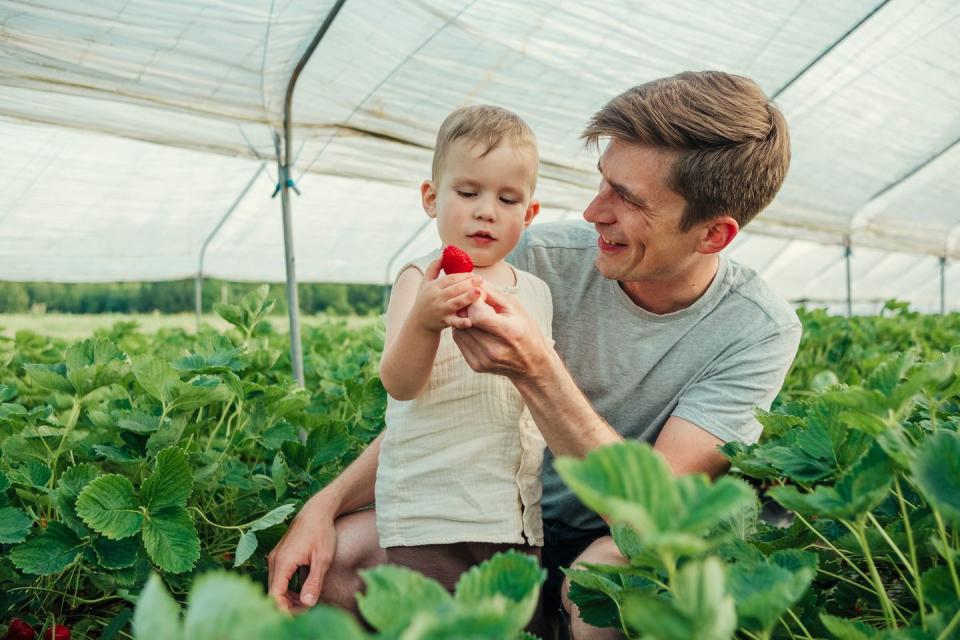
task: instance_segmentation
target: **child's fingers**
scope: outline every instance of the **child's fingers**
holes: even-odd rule
[[[462,293],[446,300],[444,306],[446,310],[455,312],[469,306],[481,298],[483,294],[481,288],[474,287],[468,289]]]
[[[437,280],[441,271],[441,260],[438,258],[432,262],[428,265],[424,272],[424,280]]]
[[[439,288],[445,291],[460,287],[467,287],[480,286],[483,281],[481,277],[470,273],[462,273],[458,274],[445,275],[439,279],[438,284]]]
[[[444,320],[448,326],[457,329],[468,329],[472,327],[472,321],[467,317],[462,317],[456,314],[452,314],[445,317]]]

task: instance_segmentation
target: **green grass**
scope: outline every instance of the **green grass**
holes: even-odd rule
[[[187,313],[177,314],[74,314],[44,313],[40,314],[24,313],[22,314],[0,314],[0,335],[11,337],[18,331],[26,329],[41,334],[68,340],[76,340],[90,337],[96,329],[107,328],[120,321],[136,321],[144,333],[152,333],[162,328],[182,328],[191,332],[196,330],[196,319],[194,314]],[[338,316],[318,315],[301,315],[301,325],[315,325],[346,318],[349,326],[361,326],[377,321],[378,317],[353,317],[343,318]],[[215,314],[203,315],[203,321],[221,331],[226,330],[231,325]],[[287,332],[289,326],[287,316],[271,316],[270,321],[279,332]]]

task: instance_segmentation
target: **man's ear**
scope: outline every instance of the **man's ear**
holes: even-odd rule
[[[524,228],[528,227],[540,211],[540,202],[537,200],[531,200],[526,210],[524,218]]]
[[[436,185],[430,180],[425,180],[420,186],[422,205],[424,210],[430,218],[436,218],[436,212],[437,192]]]
[[[720,252],[730,244],[739,232],[739,225],[735,219],[729,216],[722,216],[705,223],[703,236],[698,244],[697,251],[704,254],[712,254]]]

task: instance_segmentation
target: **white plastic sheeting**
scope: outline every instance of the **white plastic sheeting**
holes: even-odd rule
[[[715,68],[751,76],[776,99],[792,126],[793,164],[781,194],[730,250],[732,256],[759,269],[788,299],[845,303],[846,283],[842,244],[851,238],[854,300],[863,311],[892,296],[927,310],[940,309],[939,256],[960,256],[960,6],[948,0],[740,1],[639,2],[347,0],[301,76],[294,96],[294,170],[302,196],[293,200],[298,278],[309,281],[388,282],[402,259],[438,244],[419,206],[417,185],[427,176],[435,130],[448,111],[463,104],[492,102],[515,110],[527,119],[539,136],[543,163],[538,191],[546,220],[577,217],[596,186],[595,156],[577,138],[587,118],[609,98],[633,84],[687,69]],[[315,0],[89,0],[2,0],[0,9],[0,279],[92,281],[169,279],[196,276],[201,246],[265,161],[270,162],[207,248],[203,274],[232,279],[284,281],[279,198],[271,199],[276,179],[274,133],[282,129],[284,91],[293,69],[335,3]],[[947,262],[947,304],[960,307],[960,279]]]

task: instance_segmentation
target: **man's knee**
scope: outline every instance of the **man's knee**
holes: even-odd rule
[[[385,553],[380,547],[376,528],[375,511],[371,509],[342,516],[335,523],[337,534],[337,546],[332,560],[324,579],[321,594],[321,601],[354,611],[356,610],[355,596],[358,591],[362,591],[363,583],[359,575],[360,571],[385,562]]]
[[[570,618],[571,624],[571,635],[574,640],[582,638],[617,638],[622,637],[616,629],[599,629],[586,624],[580,619],[578,607],[569,599],[570,584],[569,577],[565,576],[561,588],[561,599],[563,607]],[[576,559],[571,565],[572,569],[581,563],[617,565],[628,565],[629,563],[623,556],[610,536],[604,536],[591,543]]]

